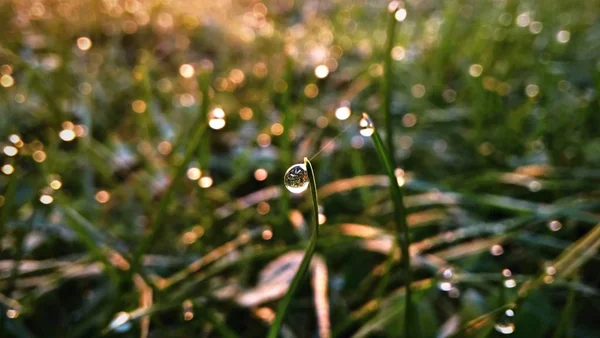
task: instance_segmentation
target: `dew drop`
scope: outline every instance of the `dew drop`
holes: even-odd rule
[[[439,271],[437,277],[438,281],[437,285],[440,290],[445,291],[450,291],[454,288],[454,284],[455,274],[453,269],[451,268],[443,268],[443,269]]]
[[[361,135],[368,137],[372,135],[374,133],[375,129],[374,125],[372,121],[369,116],[365,113],[363,113],[363,116],[359,122],[359,126]]]
[[[494,327],[496,331],[506,335],[511,334],[515,331],[514,319],[515,313],[513,309],[509,308],[500,314],[497,319]]]
[[[290,192],[295,193],[302,193],[308,188],[309,180],[307,169],[305,164],[294,164],[287,170],[284,176],[284,185]]]

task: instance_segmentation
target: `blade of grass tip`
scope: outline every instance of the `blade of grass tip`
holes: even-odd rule
[[[361,128],[365,129],[362,123],[364,123],[372,128],[371,138],[375,147],[377,154],[384,167],[390,182],[390,193],[394,208],[394,217],[396,225],[395,233],[397,233],[396,237],[401,251],[401,260],[406,288],[405,307],[406,307],[405,316],[406,337],[420,337],[420,332],[418,320],[418,315],[412,301],[412,292],[411,288],[412,274],[410,267],[410,254],[409,250],[410,242],[409,230],[406,221],[406,213],[401,190],[397,183],[397,179],[394,173],[394,167],[392,155],[386,149],[380,136],[369,117],[366,113],[362,113],[364,122],[361,120]]]
[[[201,112],[194,123],[192,129],[194,133],[185,149],[183,161],[176,166],[171,177],[171,181],[160,202],[153,224],[150,234],[144,237],[135,254],[134,259],[134,266],[133,271],[136,271],[140,267],[142,255],[150,250],[164,229],[164,220],[167,214],[167,208],[173,197],[175,189],[181,177],[183,177],[192,158],[197,152],[206,130],[207,126],[208,90],[203,89],[203,100]],[[206,86],[208,86],[208,82],[201,81]]]
[[[393,158],[395,152],[395,148],[393,134],[393,125],[391,113],[391,92],[392,70],[392,53],[391,53],[394,43],[396,28],[396,22],[395,15],[399,7],[399,5],[388,8],[387,36],[386,47],[384,57],[384,71],[382,87],[382,103],[385,117],[386,127],[386,140],[388,149]]]
[[[319,225],[318,220],[318,200],[316,182],[312,165],[310,161],[306,158],[303,159],[307,169],[312,200],[313,202],[313,213],[314,217],[311,236],[304,256],[299,268],[294,277],[286,294],[280,302],[277,308],[276,316],[269,330],[267,337],[270,338],[276,338],[279,332],[288,307],[294,294],[307,272],[316,247],[318,236],[318,229]]]

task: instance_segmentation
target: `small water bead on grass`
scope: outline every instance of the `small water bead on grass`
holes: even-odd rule
[[[290,192],[295,193],[301,193],[308,189],[309,181],[308,172],[305,164],[295,164],[290,167],[286,172],[284,176],[284,185]]]
[[[505,269],[502,271],[503,279],[503,283],[506,288],[514,288],[517,284],[516,280],[513,278],[512,277],[512,273],[509,269]]]
[[[366,137],[369,137],[374,133],[375,129],[374,125],[371,119],[367,113],[363,113],[363,116],[359,122],[360,134]]]
[[[499,314],[496,319],[496,322],[494,326],[495,330],[503,334],[511,334],[515,331],[515,327],[514,320],[515,313],[513,308],[509,308]]]
[[[445,291],[449,291],[453,289],[454,287],[455,278],[455,274],[454,270],[450,267],[447,267],[440,270],[437,275],[437,281],[438,279],[437,285],[440,290]]]

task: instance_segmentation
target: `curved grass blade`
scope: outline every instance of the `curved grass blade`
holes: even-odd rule
[[[307,272],[316,247],[318,236],[318,200],[316,182],[311,162],[307,158],[303,158],[308,172],[311,195],[313,203],[313,211],[314,217],[311,236],[304,257],[296,274],[293,279],[288,291],[284,297],[279,303],[277,310],[275,319],[269,330],[267,337],[270,338],[276,338],[279,332],[288,307],[294,294]]]

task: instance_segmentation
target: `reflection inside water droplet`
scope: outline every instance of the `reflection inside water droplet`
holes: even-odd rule
[[[498,316],[496,323],[494,327],[496,331],[505,334],[511,334],[515,331],[514,318],[515,313],[513,309],[507,309]]]
[[[359,122],[359,126],[361,135],[368,137],[372,135],[374,133],[375,129],[374,125],[372,121],[369,116],[365,113],[363,113],[363,116]]]
[[[450,291],[455,288],[454,287],[454,276],[455,276],[454,272],[452,268],[445,268],[439,271],[437,278],[438,278],[438,282],[437,284],[439,289],[443,291]]]
[[[289,168],[286,172],[284,176],[284,185],[290,192],[295,193],[302,193],[308,188],[309,180],[307,169],[305,164],[295,164]]]

